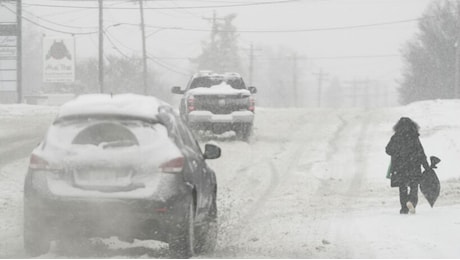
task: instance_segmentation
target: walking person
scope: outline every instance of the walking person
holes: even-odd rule
[[[391,174],[391,187],[399,187],[399,194],[401,207],[400,214],[415,214],[415,210],[418,200],[418,188],[421,175],[421,165],[425,169],[429,169],[429,167],[423,147],[419,139],[419,126],[411,119],[407,117],[401,117],[393,128],[394,132],[386,148],[386,153],[391,156],[391,166],[390,170]]]

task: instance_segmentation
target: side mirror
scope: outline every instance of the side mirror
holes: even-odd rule
[[[434,156],[431,156],[430,159],[431,164],[430,167],[434,169],[438,168],[437,167],[436,165],[441,161],[438,157]]]
[[[221,149],[217,145],[211,144],[205,144],[204,158],[207,159],[215,159],[220,157],[221,155]]]
[[[249,86],[251,87],[248,87],[248,90],[251,91],[249,92],[253,94],[257,93],[257,88],[253,86]]]
[[[184,94],[185,91],[181,90],[181,87],[179,86],[174,86],[173,88],[172,86],[171,92],[175,94]]]

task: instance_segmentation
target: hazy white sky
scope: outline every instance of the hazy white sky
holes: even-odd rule
[[[209,30],[211,23],[203,17],[211,17],[214,9],[219,17],[236,12],[235,24],[240,32],[240,46],[248,49],[251,43],[256,46],[274,46],[283,45],[295,51],[312,69],[317,70],[321,68],[330,74],[339,76],[344,79],[351,79],[357,77],[370,77],[380,79],[394,79],[400,75],[401,61],[399,57],[347,58],[349,56],[363,56],[398,55],[403,44],[415,34],[418,22],[396,22],[419,18],[430,1],[426,0],[302,0],[286,3],[220,8],[181,9],[176,7],[189,6],[208,6],[241,4],[267,2],[272,0],[204,0],[170,1],[159,0],[145,2],[146,25],[164,27],[174,27],[179,29],[159,29],[148,27],[147,34],[148,53],[162,58],[163,63],[186,75],[189,71],[187,58],[200,54],[202,40],[209,40],[209,32],[186,31],[190,29]],[[64,31],[85,32],[97,30],[97,9],[73,9],[53,7],[40,7],[33,4],[97,6],[97,1],[89,1],[23,0],[25,16],[37,21],[41,24]],[[106,10],[104,14],[104,22],[107,32],[119,51],[113,48],[109,40],[105,42],[106,52],[116,54],[120,51],[128,55],[136,54],[140,55],[141,47],[139,27],[130,25],[110,26],[119,23],[139,24],[139,13],[132,1],[114,0],[104,0],[104,6],[135,8],[131,10]],[[97,34],[77,36],[77,51],[79,56],[97,56]],[[265,31],[310,30],[315,31],[297,32],[282,32],[248,33],[243,31]],[[339,29],[336,27],[349,27],[382,23],[386,25],[348,29]],[[154,7],[175,7],[178,9],[147,9]],[[81,26],[90,28],[77,29],[69,26]],[[55,32],[45,31],[49,35],[60,35]],[[59,26],[48,21],[68,26]],[[36,20],[36,15],[42,19]]]

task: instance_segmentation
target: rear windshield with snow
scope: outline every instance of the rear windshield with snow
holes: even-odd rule
[[[87,118],[85,119],[76,119],[60,121],[52,125],[49,130],[47,136],[47,141],[60,146],[72,145],[91,145],[103,148],[113,148],[135,146],[143,146],[152,144],[156,140],[163,139],[168,139],[167,129],[162,124],[156,123],[148,123],[144,121],[126,119],[122,120],[118,119],[95,119]]]
[[[240,78],[234,77],[236,78],[229,78],[217,76],[215,77],[200,77],[196,78],[192,81],[190,85],[190,89],[202,87],[205,88],[209,88],[213,86],[221,84],[223,82],[225,82],[233,88],[236,89],[246,89],[246,87],[244,81]]]

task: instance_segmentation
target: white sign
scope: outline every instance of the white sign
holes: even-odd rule
[[[43,81],[47,83],[70,83],[75,81],[75,57],[74,38],[70,37],[43,37],[43,60],[44,64],[43,69]]]
[[[15,81],[8,81],[0,80],[0,91],[5,91],[9,92],[16,91],[16,86],[17,82]]]
[[[1,36],[0,34],[0,47],[16,47],[17,43],[17,37],[15,36]]]
[[[0,59],[16,59],[17,52],[16,47],[4,47],[0,46]]]

